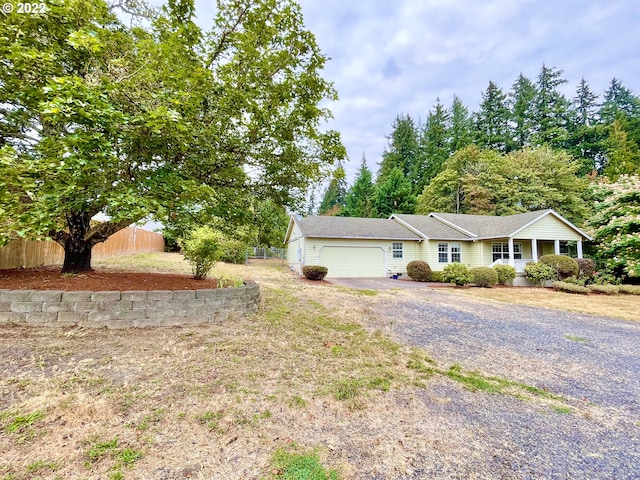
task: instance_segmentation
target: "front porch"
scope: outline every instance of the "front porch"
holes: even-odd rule
[[[563,240],[523,239],[508,238],[503,242],[492,242],[492,249],[493,261],[490,266],[502,264],[513,266],[518,274],[523,274],[526,264],[532,262],[537,262],[540,256],[550,254],[574,256],[577,258],[583,258],[582,240],[573,241]]]

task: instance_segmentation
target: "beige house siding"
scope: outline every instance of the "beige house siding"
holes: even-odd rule
[[[577,241],[582,239],[580,234],[550,213],[544,217],[516,234],[516,238],[554,240],[558,240]]]
[[[297,224],[296,225],[294,222],[289,240],[286,246],[287,252],[287,261],[291,270],[301,273],[301,269],[304,261],[304,246],[305,240]]]
[[[304,248],[304,265],[321,265],[321,252],[323,248],[332,247],[357,248],[374,248],[379,249],[384,252],[384,257],[383,274],[392,273],[401,273],[406,274],[406,266],[410,261],[419,259],[419,242],[415,241],[400,241],[394,242],[390,240],[345,239],[311,238],[307,236]],[[356,264],[358,260],[357,256],[345,255],[343,268],[348,270],[349,264],[353,263],[353,271],[357,270]],[[392,243],[403,243],[403,258],[393,258]]]

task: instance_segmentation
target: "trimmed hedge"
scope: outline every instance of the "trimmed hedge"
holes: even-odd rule
[[[459,263],[453,263],[445,266],[442,275],[445,282],[454,284],[458,286],[462,286],[469,283],[473,282],[474,278],[466,265]]]
[[[540,257],[539,262],[550,266],[555,270],[558,280],[563,280],[566,278],[573,276],[577,276],[579,272],[579,265],[574,259],[565,255],[558,255],[553,254],[549,255],[544,255]]]
[[[623,294],[640,295],[640,285],[630,285],[622,284],[624,285],[619,285],[619,292]]]
[[[561,281],[557,281],[553,283],[553,287],[555,290],[562,291],[568,293],[586,294],[589,292],[589,288],[574,284]]]
[[[497,275],[498,280],[497,281],[500,285],[504,285],[508,282],[514,280],[516,277],[516,269],[510,265],[506,265],[500,264],[493,267]]]
[[[327,267],[315,265],[309,266],[303,266],[302,270],[303,274],[307,279],[311,280],[315,280],[319,281],[324,279],[328,272]]]
[[[415,281],[422,282],[427,282],[431,281],[432,273],[430,266],[426,262],[417,260],[415,261],[411,261],[407,266],[407,273],[410,278]]]
[[[525,265],[524,271],[526,277],[530,280],[536,285],[541,285],[547,280],[551,280],[555,278],[557,274],[555,270],[550,266],[544,263],[538,262],[530,262]]]
[[[593,260],[586,258],[580,259],[575,259],[579,267],[578,278],[584,278],[588,280],[592,278],[595,272],[595,264]]]
[[[443,276],[443,272],[439,271],[432,271],[431,274],[431,281],[434,282],[443,283],[444,281]]]
[[[615,295],[620,293],[618,285],[604,284],[606,285],[591,285],[588,287],[590,291],[608,295]]]
[[[498,283],[498,275],[496,271],[492,268],[488,267],[476,267],[469,270],[473,277],[473,283],[480,287],[490,287]]]

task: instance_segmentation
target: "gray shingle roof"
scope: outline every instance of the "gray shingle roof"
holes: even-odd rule
[[[421,240],[421,237],[395,221],[390,219],[361,218],[345,217],[321,216],[311,216],[304,218],[297,223],[301,230],[303,235],[309,237],[342,238],[388,239],[399,240]]]
[[[394,214],[392,217],[397,219],[402,222],[409,225],[430,239],[447,240],[471,240],[476,237],[467,235],[456,229],[432,217],[424,215],[398,214]]]
[[[505,216],[484,216],[464,214],[436,213],[430,215],[455,225],[475,235],[475,238],[500,237],[507,237],[531,222],[552,211],[550,209]]]

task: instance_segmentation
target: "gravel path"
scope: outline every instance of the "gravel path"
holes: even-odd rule
[[[589,414],[563,414],[508,396],[469,392],[446,382],[424,392],[422,401],[445,422],[451,422],[452,432],[463,430],[473,444],[470,456],[437,464],[430,461],[416,467],[413,475],[400,478],[619,479],[640,479],[640,323],[485,300],[450,291],[430,289],[385,294],[376,308],[393,336],[405,343],[422,347],[443,367],[456,363],[466,370],[476,370],[547,389],[566,398],[568,404],[589,406]],[[446,400],[433,402],[434,395]]]

